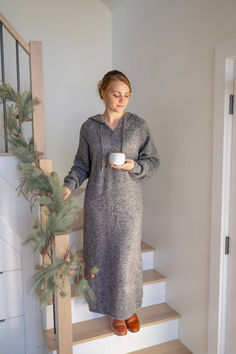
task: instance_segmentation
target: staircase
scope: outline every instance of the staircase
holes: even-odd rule
[[[154,248],[142,241],[141,245],[143,265],[143,301],[142,308],[137,311],[138,316],[140,320],[140,331],[137,333],[128,332],[126,336],[118,336],[114,334],[110,327],[110,317],[89,311],[88,306],[83,297],[75,298],[73,285],[71,285],[71,301],[72,321],[73,343],[73,354],[88,354],[101,353],[105,354],[146,353],[190,354],[191,352],[178,339],[178,325],[181,315],[172,308],[165,302],[166,294],[166,277],[153,268],[153,258]],[[43,332],[48,349],[48,353],[55,354],[57,349],[56,336],[52,327],[53,323],[52,305],[48,305],[44,311],[44,321],[45,329]],[[82,253],[82,248],[78,252]],[[79,229],[82,229],[80,224]]]
[[[75,298],[74,287],[67,278],[67,292],[69,296],[62,298],[56,295],[56,305],[55,309],[57,334],[54,334],[53,323],[53,308],[52,303],[42,309],[44,326],[43,334],[47,346],[46,353],[71,354],[73,349],[73,354],[93,354],[97,353],[110,354],[152,353],[169,354],[183,354],[191,353],[178,338],[178,326],[181,315],[169,306],[166,302],[166,277],[153,268],[154,263],[153,258],[154,248],[142,241],[141,245],[143,265],[143,299],[142,308],[137,311],[140,322],[140,331],[136,333],[128,332],[127,336],[116,336],[110,328],[110,317],[89,311],[88,305],[83,297]],[[27,43],[0,12],[0,25],[1,57],[4,58],[3,33],[3,27],[9,32],[16,42],[17,90],[21,89],[20,85],[19,46],[29,55],[30,67],[30,79],[32,96],[39,98],[41,104],[36,107],[33,113],[33,124],[32,131],[37,150],[43,153],[40,160],[40,167],[46,172],[52,172],[52,161],[46,158],[43,78],[42,55],[42,43],[37,41],[31,41]],[[30,313],[31,309],[35,312],[33,308],[29,306],[29,298],[25,298],[25,324],[26,352],[30,354],[41,348],[37,343],[38,339],[33,336],[40,337],[41,331],[34,330],[30,320],[34,321],[35,313]],[[55,257],[60,258],[64,257],[69,243],[73,241],[73,232],[82,231],[83,227],[83,211],[81,211],[72,227],[73,231],[70,235],[55,234]],[[2,324],[0,334],[7,344],[12,338],[12,332],[6,321],[2,322],[0,317]],[[14,159],[9,153],[6,138],[5,143],[5,151],[1,156],[6,156],[11,164]],[[4,131],[6,136],[6,106],[3,101],[4,123]],[[73,198],[84,192],[84,188],[80,188],[72,194]],[[17,326],[18,333],[23,326],[20,322]],[[23,229],[26,216],[21,219]],[[4,70],[2,70],[3,83],[5,78]],[[20,343],[13,338],[12,343]],[[79,252],[83,255],[83,250],[79,248]],[[9,354],[16,353],[8,350]],[[16,224],[18,230],[20,225]],[[7,219],[7,213],[4,218]],[[42,215],[42,207],[40,211]]]

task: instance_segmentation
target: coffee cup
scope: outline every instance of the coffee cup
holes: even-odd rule
[[[125,154],[121,152],[111,152],[109,155],[109,163],[115,165],[123,165],[125,162],[125,158],[126,160]]]

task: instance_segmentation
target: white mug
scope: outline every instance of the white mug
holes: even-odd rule
[[[126,160],[125,154],[121,152],[111,152],[109,155],[109,162],[110,164],[119,165],[123,165],[125,162],[125,158]]]

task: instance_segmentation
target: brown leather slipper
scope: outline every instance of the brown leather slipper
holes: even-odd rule
[[[116,335],[121,335],[119,336],[126,335],[128,331],[127,332],[127,328],[126,321],[124,320],[119,320],[112,318],[111,319],[111,327],[113,331]]]
[[[127,327],[129,331],[134,332],[138,332],[140,329],[140,324],[139,319],[136,313],[135,312],[132,316],[125,320],[126,322]]]

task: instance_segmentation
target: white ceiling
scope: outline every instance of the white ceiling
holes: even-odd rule
[[[112,10],[120,4],[123,0],[101,0],[106,6]]]

